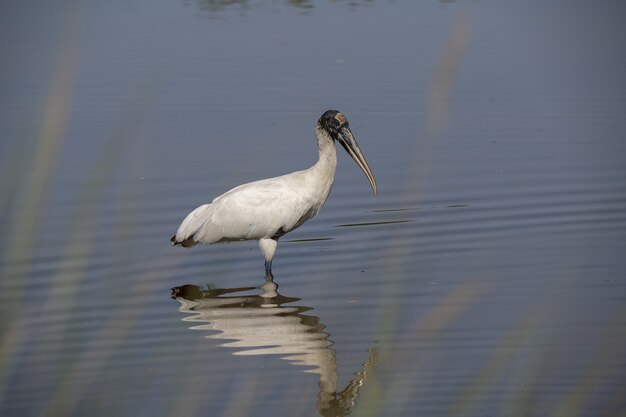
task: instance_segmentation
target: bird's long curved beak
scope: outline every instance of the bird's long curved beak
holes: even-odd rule
[[[363,171],[367,177],[375,194],[377,193],[378,189],[376,181],[363,154],[362,153],[359,146],[350,129],[345,125],[340,131],[338,135],[338,140],[347,152]]]

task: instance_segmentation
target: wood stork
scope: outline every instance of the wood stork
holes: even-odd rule
[[[335,110],[327,110],[316,122],[316,131],[319,153],[319,160],[310,168],[285,175],[244,184],[230,190],[215,199],[209,204],[201,205],[187,215],[171,240],[172,244],[190,247],[200,243],[207,244],[222,242],[246,240],[259,240],[259,246],[265,257],[265,270],[271,270],[272,260],[280,237],[297,228],[317,214],[327,199],[333,184],[337,161],[335,141],[340,143],[366,175],[374,192],[377,193],[377,183],[350,129],[345,115]]]

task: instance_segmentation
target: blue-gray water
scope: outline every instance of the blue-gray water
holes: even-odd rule
[[[391,416],[617,416],[626,414],[626,257],[626,55],[623,2],[457,1],[230,1],[186,0],[111,2],[70,1],[4,2],[0,7],[0,244],[0,416],[307,416],[322,415]],[[281,239],[270,281],[255,241],[184,249],[170,247],[169,238],[188,211],[238,184],[306,168],[316,160],[314,121],[329,107],[344,111],[377,179],[381,192],[374,196],[364,175],[342,150],[333,193],[317,217]]]

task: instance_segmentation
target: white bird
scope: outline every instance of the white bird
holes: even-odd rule
[[[310,168],[285,175],[244,184],[230,190],[215,199],[209,204],[201,205],[187,215],[171,240],[172,244],[190,247],[200,243],[205,244],[245,240],[259,240],[259,246],[265,257],[265,270],[271,270],[272,260],[280,237],[297,228],[317,214],[327,199],[333,184],[337,161],[335,141],[340,143],[366,175],[374,192],[377,193],[377,183],[350,129],[345,115],[335,110],[327,110],[316,122],[316,131],[319,153],[319,160]]]

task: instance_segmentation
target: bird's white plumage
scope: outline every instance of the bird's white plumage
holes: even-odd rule
[[[322,118],[330,114],[333,118],[330,123],[337,123],[337,129],[342,128],[347,139],[336,133],[344,146],[370,179],[374,191],[376,191],[375,181],[347,125],[347,121],[341,112],[330,111],[325,113],[317,124],[316,133],[318,141],[319,157],[318,162],[308,169],[273,178],[247,183],[234,188],[214,199],[211,203],[202,205],[194,210],[183,220],[171,242],[189,247],[199,243],[209,244],[218,242],[244,240],[259,240],[261,249],[266,257],[266,268],[271,267],[271,261],[275,251],[278,237],[298,227],[318,213],[330,193],[334,179],[337,161],[334,139],[329,133],[329,128],[322,127]]]
[[[320,158],[316,164],[308,169],[273,178],[247,183],[234,188],[216,198],[209,204],[205,204],[195,209],[184,219],[175,236],[176,241],[181,242],[191,238],[194,243],[214,243],[222,241],[248,240],[268,238],[291,231],[318,213],[328,196],[332,187],[336,165],[336,150],[331,138],[324,132],[320,132],[319,137]]]

